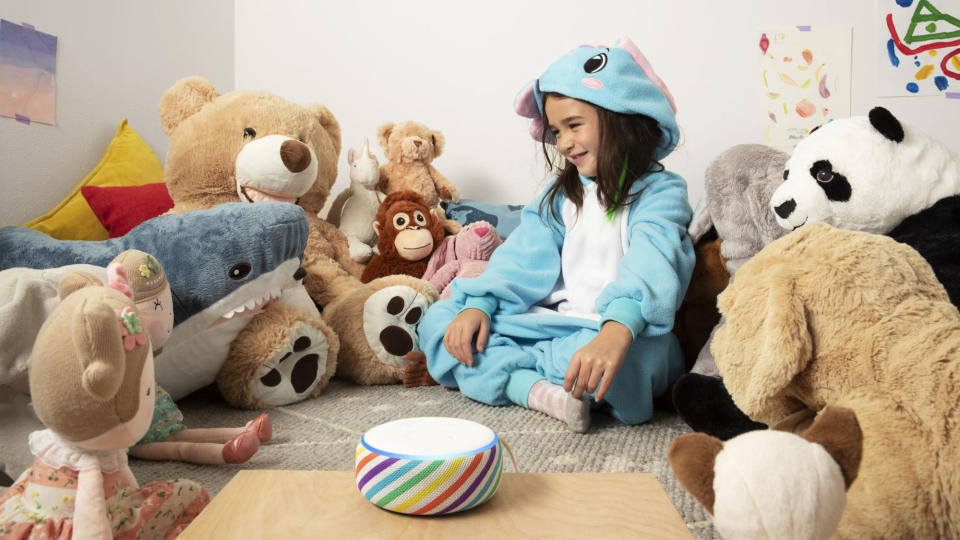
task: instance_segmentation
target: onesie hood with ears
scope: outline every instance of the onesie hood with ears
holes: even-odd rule
[[[662,133],[661,145],[655,157],[662,159],[674,149],[679,139],[679,130],[675,119],[676,107],[670,91],[654,71],[650,63],[629,38],[624,37],[619,39],[614,47],[597,46],[582,46],[569,52],[549,66],[541,76],[527,85],[517,96],[514,106],[517,113],[533,120],[531,135],[538,141],[543,138],[544,94],[553,92],[588,102],[615,112],[627,114],[642,114],[657,120]],[[547,131],[547,142],[553,142],[553,136]]]

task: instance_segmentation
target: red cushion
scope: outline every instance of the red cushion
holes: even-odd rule
[[[109,233],[110,238],[122,236],[142,222],[162,214],[174,206],[173,202],[163,181],[135,186],[112,186],[108,187],[90,186],[82,186],[81,192],[96,216]]]

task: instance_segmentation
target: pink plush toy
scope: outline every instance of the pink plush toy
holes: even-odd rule
[[[494,227],[486,221],[477,221],[464,226],[457,235],[446,236],[431,256],[423,278],[431,283],[441,293],[440,298],[450,298],[450,284],[455,277],[469,278],[478,276],[484,271],[493,251],[504,242]]]

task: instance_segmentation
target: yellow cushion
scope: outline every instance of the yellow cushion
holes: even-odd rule
[[[61,240],[104,240],[110,236],[81,194],[81,186],[129,186],[163,181],[163,165],[155,153],[124,119],[119,126],[115,135],[99,163],[67,197],[48,213],[25,224],[24,227],[35,229]]]

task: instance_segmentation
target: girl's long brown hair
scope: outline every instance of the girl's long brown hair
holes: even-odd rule
[[[643,191],[631,192],[634,183],[647,173],[663,171],[664,167],[655,157],[661,144],[662,134],[657,120],[641,114],[622,114],[591,104],[597,110],[600,124],[600,140],[596,181],[598,197],[602,206],[608,210],[626,207],[633,203]],[[544,117],[544,128],[541,142],[549,172],[557,174],[557,178],[548,190],[540,205],[540,215],[544,215],[543,208],[546,204],[549,216],[560,223],[560,217],[555,215],[554,204],[557,197],[561,194],[574,203],[579,211],[583,204],[583,187],[575,165],[566,161],[562,156],[557,156],[555,145],[549,142],[550,132],[546,127],[549,121]],[[619,179],[626,159],[626,175],[623,185],[619,186]],[[543,100],[550,96],[565,97],[559,94],[546,93]]]

